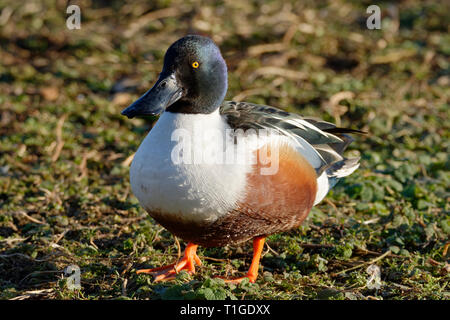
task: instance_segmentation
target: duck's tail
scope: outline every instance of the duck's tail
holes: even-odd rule
[[[317,180],[318,184],[318,191],[316,195],[315,205],[321,201],[325,197],[329,190],[335,186],[340,179],[351,174],[360,166],[359,157],[355,158],[344,158],[343,154],[345,150],[354,139],[346,133],[352,133],[365,134],[365,132],[357,130],[344,128],[340,128],[326,122],[320,123],[316,122],[315,125],[325,132],[330,133],[340,138],[343,142],[323,144],[325,145],[314,146],[317,151],[328,164],[324,168]]]

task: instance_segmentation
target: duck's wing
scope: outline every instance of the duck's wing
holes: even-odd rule
[[[328,178],[330,187],[336,183],[337,179],[350,174],[359,167],[358,158],[348,159],[343,158],[343,153],[346,148],[353,140],[347,133],[364,133],[364,132],[352,129],[340,128],[331,123],[313,118],[307,118],[272,107],[244,102],[225,101],[220,108],[221,115],[224,116],[229,126],[234,129],[272,129],[279,133],[295,140],[301,146],[300,151],[315,169],[319,178],[325,171]]]
[[[228,123],[232,128],[251,129],[272,128],[283,134],[290,136],[292,135],[301,137],[311,144],[338,143],[342,143],[342,139],[337,136],[322,130],[314,123],[319,123],[331,128],[337,128],[333,124],[326,122],[315,120],[311,121],[296,114],[290,113],[273,107],[243,102],[225,101],[220,108],[220,113],[227,118]]]

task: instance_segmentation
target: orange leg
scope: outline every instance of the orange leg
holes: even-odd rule
[[[258,275],[259,263],[264,245],[265,239],[266,237],[260,236],[262,237],[257,237],[253,239],[253,257],[252,262],[246,276],[240,277],[233,279],[223,279],[228,283],[236,283],[236,284],[241,282],[246,278],[248,278],[251,283],[255,282]]]
[[[169,265],[151,269],[143,269],[137,270],[137,274],[150,274],[155,276],[154,281],[156,282],[170,280],[175,278],[178,273],[182,270],[187,270],[188,273],[191,274],[195,273],[195,264],[200,266],[202,265],[201,261],[197,255],[196,252],[198,246],[192,243],[188,243],[185,249],[184,256],[178,262]]]

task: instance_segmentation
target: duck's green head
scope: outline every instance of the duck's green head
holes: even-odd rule
[[[157,81],[153,87],[131,105],[122,111],[122,115],[132,118],[136,116],[151,115],[157,115],[165,111],[184,113],[210,113],[216,110],[222,103],[227,90],[227,67],[218,47],[212,40],[206,37],[195,35],[188,35],[178,40],[170,46],[165,55],[163,69]]]

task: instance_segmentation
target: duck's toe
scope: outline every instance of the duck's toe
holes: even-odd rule
[[[141,269],[136,271],[137,274],[149,274],[154,276],[154,282],[157,282],[171,280],[175,278],[177,274],[183,270],[185,270],[190,274],[195,274],[195,264],[201,266],[202,264],[200,259],[196,253],[197,245],[189,243],[185,250],[184,257],[177,262],[169,265],[150,269]]]

